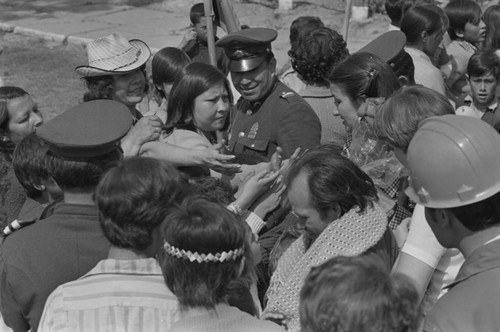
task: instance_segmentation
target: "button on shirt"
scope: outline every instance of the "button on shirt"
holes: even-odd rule
[[[50,331],[107,331],[169,331],[172,323],[178,319],[178,303],[176,298],[167,287],[164,281],[160,267],[154,258],[133,260],[122,260],[106,259],[101,261],[88,273],[78,280],[59,286],[48,298],[39,327],[39,332]]]

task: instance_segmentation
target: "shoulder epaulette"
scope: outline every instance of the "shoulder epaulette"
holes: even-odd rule
[[[283,92],[280,96],[280,98],[287,99],[291,97],[296,95],[296,93],[290,91],[288,92]]]
[[[22,220],[18,220],[16,219],[9,224],[3,229],[3,233],[2,236],[7,236],[12,233],[19,229],[35,223],[36,219],[32,220],[28,220],[26,221]]]

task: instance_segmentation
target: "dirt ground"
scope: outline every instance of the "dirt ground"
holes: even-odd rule
[[[51,17],[56,12],[64,12],[87,13],[110,9],[118,5],[125,5],[137,7],[146,7],[152,9],[186,16],[187,24],[190,7],[201,0],[0,0],[0,22],[31,16]],[[294,1],[294,8],[285,12],[276,9],[277,0],[233,0],[232,3],[241,23],[253,27],[269,27],[278,30],[280,36],[288,36],[290,23],[297,17],[307,15],[320,17],[326,25],[341,32],[344,18],[343,5],[344,0],[330,0],[329,5],[314,4],[313,1]],[[351,50],[355,51],[375,37],[386,31],[388,26],[388,20],[386,16],[381,14],[377,14],[361,22],[351,21],[348,38]],[[180,30],[178,26],[165,26],[167,30],[175,31]]]

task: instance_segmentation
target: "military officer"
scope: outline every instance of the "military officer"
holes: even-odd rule
[[[228,148],[232,154],[240,157],[247,163],[256,163],[262,161],[268,161],[278,146],[283,149],[282,158],[289,158],[297,148],[307,149],[320,144],[321,128],[320,122],[316,114],[306,101],[292,90],[278,80],[275,74],[276,60],[271,50],[271,42],[276,39],[277,33],[274,29],[260,28],[251,28],[228,34],[219,40],[216,45],[224,48],[226,54],[230,61],[229,66],[233,83],[235,87],[242,96],[231,112],[231,123]]]
[[[43,220],[22,228],[22,224],[7,228],[0,249],[0,313],[6,324],[15,331],[36,331],[47,298],[54,289],[62,284],[80,277],[90,270],[101,260],[107,257],[110,244],[102,232],[98,219],[98,211],[94,201],[94,189],[105,170],[121,158],[122,154],[119,142],[131,128],[133,119],[128,108],[119,102],[108,100],[97,100],[81,104],[61,114],[37,129],[37,135],[48,145],[47,162],[48,172],[63,191],[64,201],[54,205],[52,214]]]

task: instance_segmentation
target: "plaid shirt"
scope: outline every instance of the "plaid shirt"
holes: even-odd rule
[[[415,206],[415,202],[411,201],[408,197],[407,205],[403,206],[398,202],[398,194],[406,188],[403,188],[407,178],[401,177],[395,181],[390,185],[386,188],[379,188],[383,193],[396,202],[394,208],[388,213],[389,227],[393,230],[405,219],[411,217],[413,210]]]

